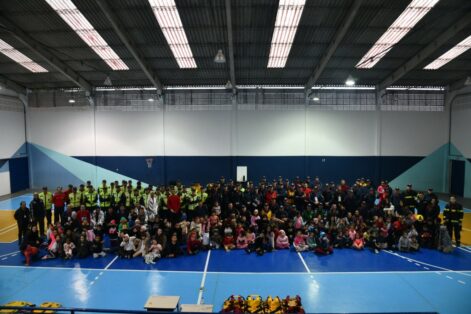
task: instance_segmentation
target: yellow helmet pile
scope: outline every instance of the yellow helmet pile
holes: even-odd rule
[[[290,313],[305,313],[299,296],[291,297],[287,296],[284,300],[277,296],[276,297],[268,296],[265,301],[261,296],[252,294],[246,298],[237,295],[233,295],[226,299],[223,305],[222,313],[271,313],[275,314]]]

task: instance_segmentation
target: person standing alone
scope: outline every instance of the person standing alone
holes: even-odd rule
[[[446,206],[443,213],[444,218],[444,222],[448,230],[451,240],[453,237],[453,233],[454,233],[456,245],[458,248],[460,245],[460,234],[462,225],[463,213],[463,206],[456,201],[456,197],[452,195],[450,198],[449,202]]]

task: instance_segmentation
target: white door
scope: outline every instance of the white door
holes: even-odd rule
[[[247,166],[237,166],[237,181],[240,182],[246,182],[248,180],[247,175]]]

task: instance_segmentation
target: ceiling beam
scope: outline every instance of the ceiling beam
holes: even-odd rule
[[[7,78],[2,75],[0,75],[0,84],[1,84],[6,87],[6,88],[16,92],[17,93],[22,95],[26,95],[27,93],[27,89],[23,86]]]
[[[436,39],[421,50],[413,57],[396,70],[389,76],[377,85],[377,90],[381,92],[393,84],[409,72],[414,69],[433,54],[435,51],[445,44],[464,28],[471,24],[471,12],[469,12],[444,32],[435,38]]]
[[[37,41],[29,35],[19,28],[9,20],[2,15],[0,15],[0,26],[11,35],[24,44],[29,49],[34,52],[46,62],[54,69],[62,74],[66,77],[71,81],[88,93],[92,93],[92,85],[76,72],[59,59],[47,49],[44,45]]]
[[[335,52],[338,46],[343,39],[346,33],[350,27],[352,23],[358,12],[363,0],[355,0],[348,12],[346,17],[343,22],[337,30],[325,53],[314,69],[305,86],[306,93],[314,86],[324,70],[331,58]]]
[[[227,30],[228,36],[229,56],[230,78],[231,81],[233,94],[237,93],[236,92],[236,81],[235,74],[234,53],[233,36],[232,23],[231,2],[230,0],[225,0],[226,14]]]
[[[464,78],[456,81],[450,84],[449,83],[448,90],[449,92],[456,91],[466,87],[471,86],[471,76],[468,76]]]
[[[144,73],[151,82],[153,86],[157,89],[158,94],[162,94],[162,85],[159,79],[150,66],[146,62],[141,51],[137,47],[132,38],[121,25],[123,24],[119,20],[115,13],[114,13],[106,0],[96,0],[97,3],[104,14],[112,26],[113,29],[118,36],[132,55]]]

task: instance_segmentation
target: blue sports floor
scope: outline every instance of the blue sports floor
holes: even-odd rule
[[[23,256],[18,253],[18,247],[16,242],[0,244],[0,304],[15,300],[29,301],[38,304],[45,301],[59,302],[68,307],[112,308],[142,310],[148,295],[181,295],[181,303],[193,303],[202,302],[214,305],[214,311],[220,311],[223,300],[232,294],[246,295],[250,294],[286,296],[300,294],[307,312],[339,313],[372,312],[414,312],[471,313],[471,247],[458,248],[451,254],[442,254],[437,251],[424,249],[415,253],[397,253],[386,251],[375,254],[368,250],[357,252],[349,249],[337,250],[330,256],[317,256],[312,253],[298,253],[286,250],[269,253],[263,256],[249,255],[242,251],[212,251],[174,259],[163,259],[150,266],[145,264],[142,259],[123,260],[111,255],[104,258],[66,261],[60,259],[34,262],[32,267],[22,267]]]

